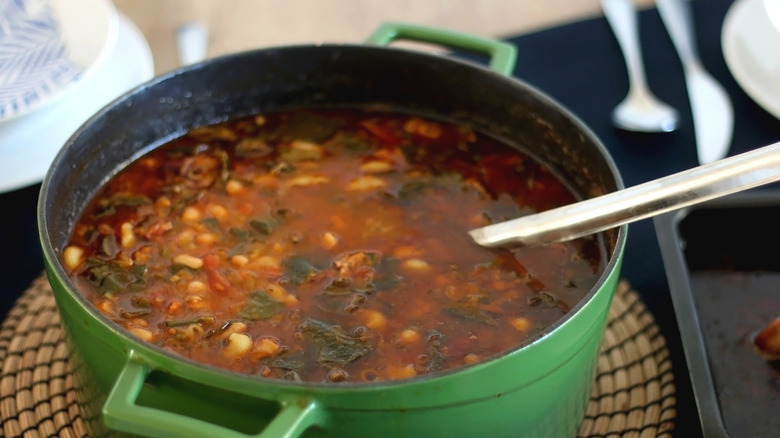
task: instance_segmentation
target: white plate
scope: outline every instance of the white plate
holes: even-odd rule
[[[69,137],[90,117],[104,106],[132,88],[152,78],[154,73],[152,53],[140,30],[129,20],[120,14],[116,47],[109,55],[105,63],[86,79],[79,88],[53,104],[5,123],[0,123],[0,193],[41,182],[53,159]]]
[[[54,102],[75,89],[77,85],[85,81],[107,58],[116,44],[118,23],[117,12],[111,0],[5,0],[0,25],[5,27],[0,35],[0,59],[4,60],[0,68],[0,121],[5,122]]]
[[[729,9],[724,21],[721,37],[725,60],[733,76],[745,92],[758,104],[780,120],[780,33],[772,25],[760,0],[737,0]]]

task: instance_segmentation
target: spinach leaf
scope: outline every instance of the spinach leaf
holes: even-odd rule
[[[276,315],[282,307],[284,305],[271,297],[263,290],[257,290],[251,294],[243,309],[238,313],[244,319],[255,320],[267,319]]]
[[[378,291],[388,291],[396,289],[402,283],[402,277],[394,273],[399,271],[400,259],[393,257],[383,257],[376,268],[376,272],[371,281],[371,289]]]
[[[151,308],[151,305],[152,306],[147,296],[142,295],[136,295],[132,297],[131,298],[131,304],[136,308]]]
[[[236,240],[240,242],[242,242],[246,241],[249,237],[249,232],[245,230],[238,228],[233,227],[228,230],[229,234]]]
[[[332,144],[341,145],[347,151],[358,153],[370,152],[373,148],[372,143],[366,138],[355,133],[347,132],[338,132],[332,140]]]
[[[207,227],[209,229],[213,231],[219,231],[220,227],[219,221],[214,217],[207,217],[200,222]]]
[[[247,137],[238,142],[234,151],[236,156],[240,158],[256,158],[265,156],[273,152],[273,148],[267,143],[265,138],[260,136],[256,137]]]
[[[193,324],[208,325],[212,324],[216,321],[215,317],[208,315],[199,315],[201,316],[196,316],[184,318],[167,320],[163,322],[163,326],[170,328],[186,326],[193,325]]]
[[[431,186],[431,182],[424,179],[417,179],[415,180],[411,180],[403,183],[400,189],[398,190],[397,197],[402,200],[410,198],[417,195],[422,195],[424,191]]]
[[[341,271],[341,275],[350,275],[355,268],[353,265],[372,268],[372,272],[354,278],[347,276],[340,276],[333,279],[324,289],[324,293],[328,295],[347,295],[351,293],[363,293],[368,294],[379,291],[391,291],[400,285],[403,278],[393,273],[398,270],[399,260],[393,257],[380,258],[379,254],[367,252],[356,252],[343,257],[335,262],[334,266]]]
[[[93,257],[87,261],[86,279],[98,289],[99,293],[103,294],[110,293],[119,293],[131,290],[139,290],[146,286],[146,279],[145,277],[147,269],[145,265],[136,264],[127,269],[113,263],[103,261]]]
[[[122,206],[136,207],[141,206],[150,205],[153,203],[149,197],[142,195],[134,195],[118,194],[113,196],[109,200],[110,203],[117,206],[121,205]]]
[[[449,312],[457,316],[491,326],[497,325],[497,320],[479,306],[487,297],[483,295],[471,294],[460,300],[451,302],[444,308]]]
[[[307,282],[319,271],[301,256],[293,256],[283,259],[282,266],[288,279],[295,285],[300,285]]]
[[[359,293],[354,293],[350,292],[346,294],[331,294],[325,293],[314,297],[314,301],[318,308],[329,313],[342,314],[345,312],[350,313],[359,309],[361,305],[366,301],[366,295]]]
[[[340,327],[321,321],[310,318],[304,321],[301,325],[304,335],[309,342],[319,347],[318,361],[326,363],[334,363],[342,366],[361,358],[371,350],[371,345],[366,341],[362,339],[350,336],[342,331]]]
[[[100,200],[98,204],[98,209],[95,213],[95,217],[100,218],[116,214],[116,209],[119,207],[139,207],[143,205],[148,205],[152,203],[152,200],[145,196],[128,195],[123,193],[119,193],[107,199]]]
[[[349,278],[341,277],[337,277],[332,280],[325,288],[325,293],[329,295],[346,295],[352,293],[353,289],[353,281]]]
[[[149,315],[153,313],[151,309],[140,309],[136,310],[128,310],[130,311],[124,310],[120,311],[120,316],[125,319],[131,319],[145,316]]]
[[[319,161],[322,157],[322,151],[318,145],[312,148],[300,147],[292,147],[281,153],[280,158],[286,162],[295,163],[303,161]]]
[[[371,283],[373,290],[386,291],[392,290],[397,288],[401,283],[402,277],[395,274],[377,274],[373,279]]]
[[[101,241],[99,251],[98,249],[99,254],[104,255],[110,258],[114,258],[120,250],[119,244],[115,235],[111,234],[103,237]]]
[[[219,177],[222,182],[226,182],[230,176],[230,171],[231,165],[230,158],[227,152],[220,148],[216,148],[213,152],[219,160],[221,166],[220,170]]]
[[[264,364],[272,368],[276,368],[284,370],[301,371],[305,366],[305,359],[303,351],[294,351],[271,357],[263,361]]]
[[[133,195],[122,193],[118,193],[108,198],[102,199],[98,202],[99,208],[95,216],[98,217],[103,217],[115,214],[117,207],[123,206],[132,207],[137,207],[151,204],[152,202],[149,197],[140,195]]]
[[[183,185],[174,185],[163,189],[171,195],[172,201],[171,209],[174,211],[179,212],[183,210],[183,209],[199,200],[203,196],[204,192],[203,191],[190,188]]]
[[[268,220],[254,219],[249,220],[249,224],[254,230],[263,235],[268,235],[279,225],[272,221]]]
[[[309,112],[302,112],[290,118],[287,123],[287,132],[294,133],[297,139],[318,143],[322,143],[334,134],[340,128],[344,125],[344,120],[337,117],[331,117]]]
[[[395,289],[400,285],[402,278],[394,272],[399,272],[400,259],[393,257],[383,257],[376,269],[376,272],[371,282],[373,289],[381,291],[386,291]]]

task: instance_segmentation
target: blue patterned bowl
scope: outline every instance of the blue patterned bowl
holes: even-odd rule
[[[106,56],[115,43],[117,15],[113,5],[107,0],[80,0],[76,2],[61,0],[0,0],[0,122],[29,112],[60,97],[77,83]]]

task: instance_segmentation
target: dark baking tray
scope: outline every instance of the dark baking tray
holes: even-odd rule
[[[753,350],[752,339],[754,335],[780,313],[780,191],[774,189],[737,194],[657,217],[654,221],[702,427],[704,438],[723,437],[780,437],[780,364],[767,362]]]

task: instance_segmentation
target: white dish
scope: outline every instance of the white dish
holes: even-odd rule
[[[8,121],[49,104],[69,93],[88,78],[107,58],[116,44],[118,23],[117,12],[111,0],[16,0],[4,4],[0,24],[5,28],[0,37],[0,58],[4,59],[0,69],[0,121]]]
[[[115,49],[110,53],[106,62],[89,77],[84,79],[84,83],[66,97],[46,107],[4,123],[0,123],[0,193],[41,182],[53,159],[70,136],[90,117],[107,104],[134,87],[152,78],[154,73],[152,53],[140,30],[129,20],[120,14],[118,36]]]
[[[780,33],[780,0],[763,0],[765,12],[766,12],[768,16],[770,21],[776,30]]]
[[[733,76],[744,91],[758,104],[771,114],[780,119],[780,34],[771,23],[761,0],[736,0],[729,9],[724,21],[721,37],[725,60]]]

